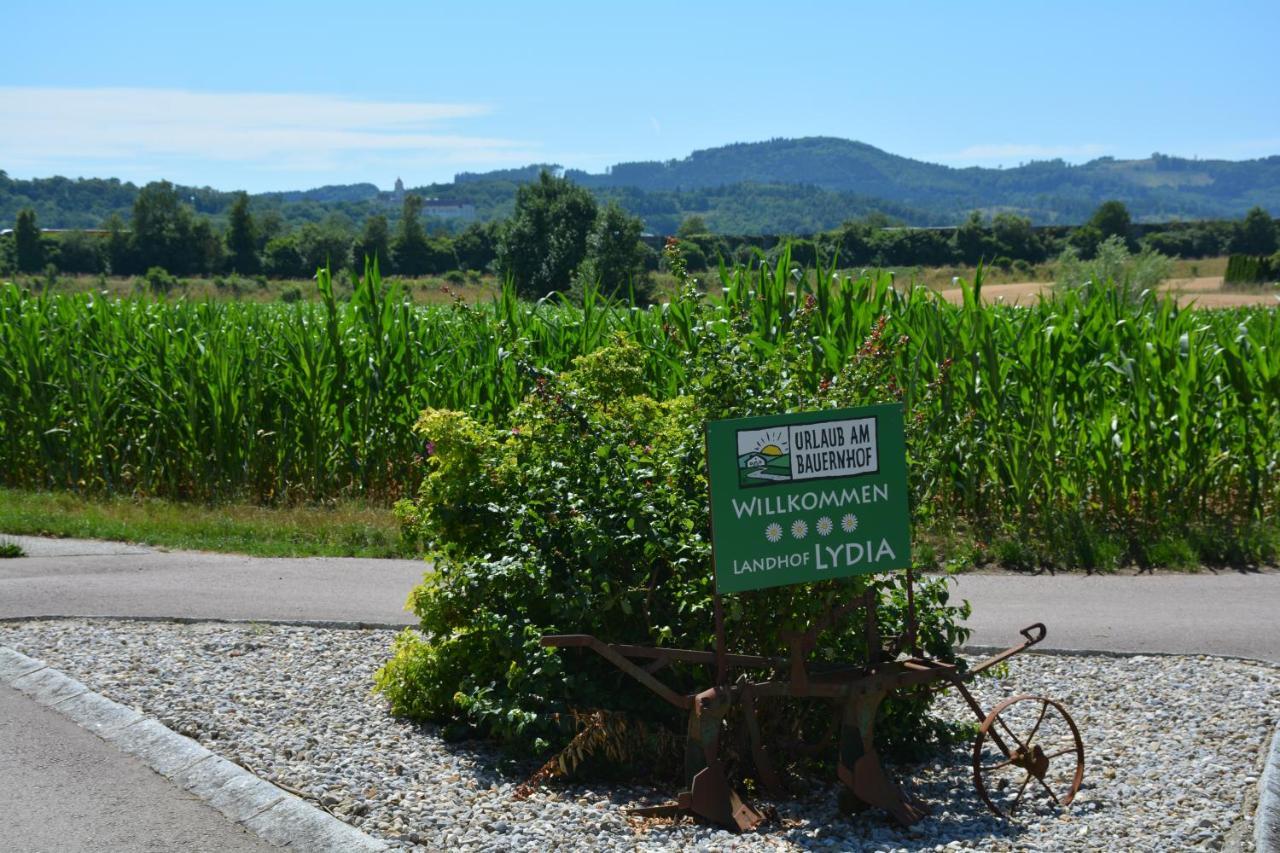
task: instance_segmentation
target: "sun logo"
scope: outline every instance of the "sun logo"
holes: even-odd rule
[[[859,522],[857,516],[851,513],[846,513],[841,520],[841,527],[844,532],[851,533],[857,530]]]
[[[828,536],[834,530],[834,525],[831,518],[826,516],[822,516],[817,520],[815,529],[820,536]]]
[[[737,434],[737,464],[739,471],[740,486],[756,486],[788,481],[792,478],[789,431],[784,428],[767,428],[758,430],[740,430]]]
[[[802,519],[797,519],[791,523],[791,533],[794,538],[798,539],[802,539],[806,537],[808,533],[808,524]]]
[[[770,523],[765,529],[765,536],[768,541],[772,543],[775,543],[781,540],[783,534],[782,527],[777,523]]]
[[[789,452],[786,430],[772,429],[760,431],[756,436],[755,450],[765,456],[775,457],[783,455]]]

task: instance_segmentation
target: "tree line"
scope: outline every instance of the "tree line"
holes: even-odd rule
[[[103,229],[42,233],[32,209],[19,211],[12,233],[0,248],[0,269],[22,273],[55,272],[152,276],[155,271],[178,276],[230,274],[282,278],[309,278],[320,266],[361,271],[366,262],[378,264],[381,273],[415,277],[460,270],[490,271],[513,277],[521,294],[533,297],[592,284],[609,293],[648,295],[648,273],[657,267],[657,254],[641,240],[642,223],[613,203],[602,207],[587,190],[543,171],[537,181],[517,187],[514,214],[504,221],[472,224],[456,235],[430,233],[422,221],[423,198],[408,193],[394,229],[382,213],[368,216],[358,230],[339,218],[305,224],[284,234],[262,226],[249,209],[249,196],[241,192],[230,207],[226,227],[216,231],[209,218],[196,214],[169,182],[150,183],[138,193],[129,222],[113,216]]]
[[[1277,221],[1259,206],[1254,208],[1240,221],[1212,221],[1148,225],[1134,223],[1124,203],[1111,200],[1100,205],[1087,222],[1079,226],[1033,226],[1028,218],[1004,212],[988,219],[975,211],[958,227],[916,228],[899,226],[881,213],[844,223],[841,227],[803,238],[741,237],[711,234],[700,216],[687,217],[678,230],[690,269],[706,269],[722,258],[731,263],[750,263],[762,250],[767,256],[785,242],[795,262],[806,265],[836,257],[844,267],[878,267],[976,265],[980,262],[1007,268],[1033,265],[1056,258],[1069,246],[1083,259],[1092,259],[1107,238],[1120,237],[1131,251],[1146,247],[1169,256],[1188,258],[1215,257],[1231,253],[1264,256],[1276,252],[1280,242]]]
[[[169,182],[154,182],[138,191],[129,221],[114,215],[99,230],[43,233],[31,208],[18,212],[12,233],[0,242],[0,272],[143,275],[155,270],[178,276],[231,274],[280,278],[309,278],[319,266],[360,271],[368,258],[385,274],[408,276],[438,275],[455,270],[489,272],[511,277],[522,295],[534,297],[594,284],[606,292],[647,297],[651,273],[659,267],[661,235],[644,234],[642,222],[613,202],[602,205],[588,189],[543,170],[534,181],[516,185],[512,215],[502,220],[472,223],[456,234],[442,233],[423,224],[423,198],[412,192],[404,197],[401,213],[394,225],[380,212],[367,216],[359,226],[340,214],[285,231],[276,217],[254,216],[247,193],[236,195],[222,228],[194,209]],[[1108,200],[1081,226],[1034,227],[1028,218],[1005,212],[988,219],[975,211],[957,228],[904,228],[884,213],[873,213],[826,232],[800,237],[713,235],[700,215],[686,216],[677,231],[690,269],[702,270],[719,262],[750,263],[786,242],[797,264],[838,257],[844,266],[940,266],[986,262],[1005,267],[1042,263],[1069,247],[1088,260],[1109,237],[1121,237],[1131,248],[1148,247],[1167,255],[1194,258],[1234,253],[1265,257],[1277,251],[1277,222],[1259,206],[1240,220],[1136,225],[1122,202]]]

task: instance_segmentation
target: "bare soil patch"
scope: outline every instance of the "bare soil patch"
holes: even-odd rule
[[[1003,284],[985,284],[982,289],[983,302],[1003,302],[1007,304],[1033,304],[1042,293],[1047,294],[1053,285],[1046,282],[1022,282]],[[958,288],[949,288],[941,291],[943,297],[949,302],[960,304],[963,300],[963,291]]]
[[[1201,277],[1172,279],[1161,285],[1160,290],[1174,295],[1180,305],[1193,304],[1198,307],[1214,308],[1257,306],[1277,306],[1277,298],[1275,293],[1263,291],[1251,292],[1224,291],[1222,276],[1205,276]],[[1016,283],[984,285],[982,295],[984,302],[1017,305],[1032,305],[1042,294],[1047,295],[1053,287],[1051,282],[1020,282]],[[952,303],[959,304],[963,301],[963,291],[958,288],[948,288],[940,291],[943,298]]]
[[[1224,287],[1224,278],[1220,276],[1202,276],[1200,277],[1172,278],[1162,284],[1159,289],[1168,292],[1221,292]]]

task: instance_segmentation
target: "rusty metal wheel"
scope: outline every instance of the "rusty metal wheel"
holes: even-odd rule
[[[973,765],[975,787],[993,813],[1006,818],[1012,817],[1019,809],[1037,803],[1051,803],[1059,807],[1067,807],[1079,790],[1084,773],[1084,747],[1078,730],[1072,718],[1058,702],[1041,696],[1022,695],[1011,698],[995,706],[982,723],[974,745]]]

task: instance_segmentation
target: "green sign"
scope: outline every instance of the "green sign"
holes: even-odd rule
[[[909,518],[902,405],[890,404],[847,409],[718,421],[707,424],[707,442],[712,518],[712,543],[718,591],[733,592],[904,568],[910,565]]]

